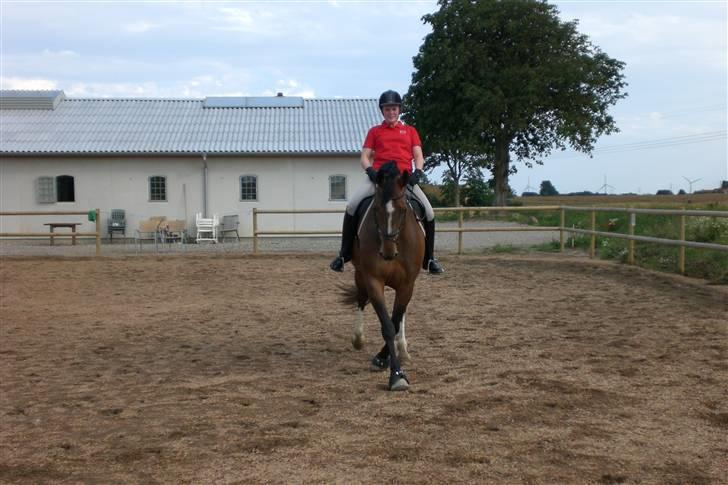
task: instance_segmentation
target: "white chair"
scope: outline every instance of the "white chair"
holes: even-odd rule
[[[196,213],[196,221],[197,233],[196,240],[199,244],[200,241],[210,241],[217,244],[217,231],[219,222],[217,214],[214,214],[212,218],[203,218],[201,213]]]

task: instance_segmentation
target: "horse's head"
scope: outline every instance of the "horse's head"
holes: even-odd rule
[[[398,252],[397,244],[400,233],[404,226],[407,208],[405,197],[407,182],[410,174],[406,171],[400,172],[395,162],[391,161],[384,164],[377,172],[374,205],[374,217],[380,240],[380,255],[386,260],[392,260],[397,256]]]

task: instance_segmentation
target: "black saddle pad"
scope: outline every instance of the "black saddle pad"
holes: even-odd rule
[[[417,219],[420,221],[424,220],[425,216],[425,210],[423,206],[414,194],[410,188],[407,188],[406,195],[408,202],[414,211]],[[357,208],[356,213],[357,220],[361,223],[362,219],[371,203],[374,196],[370,196],[363,199]]]

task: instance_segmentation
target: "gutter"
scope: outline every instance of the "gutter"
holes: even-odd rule
[[[208,175],[207,154],[202,152],[203,166],[202,193],[203,214],[203,218],[207,218],[208,198]]]

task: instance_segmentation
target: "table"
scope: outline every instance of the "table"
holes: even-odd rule
[[[50,238],[50,245],[54,245],[54,228],[71,228],[72,234],[73,232],[72,239],[72,245],[76,245],[76,226],[82,225],[79,223],[55,222],[51,223],[46,223],[43,225],[49,226],[51,235]]]

